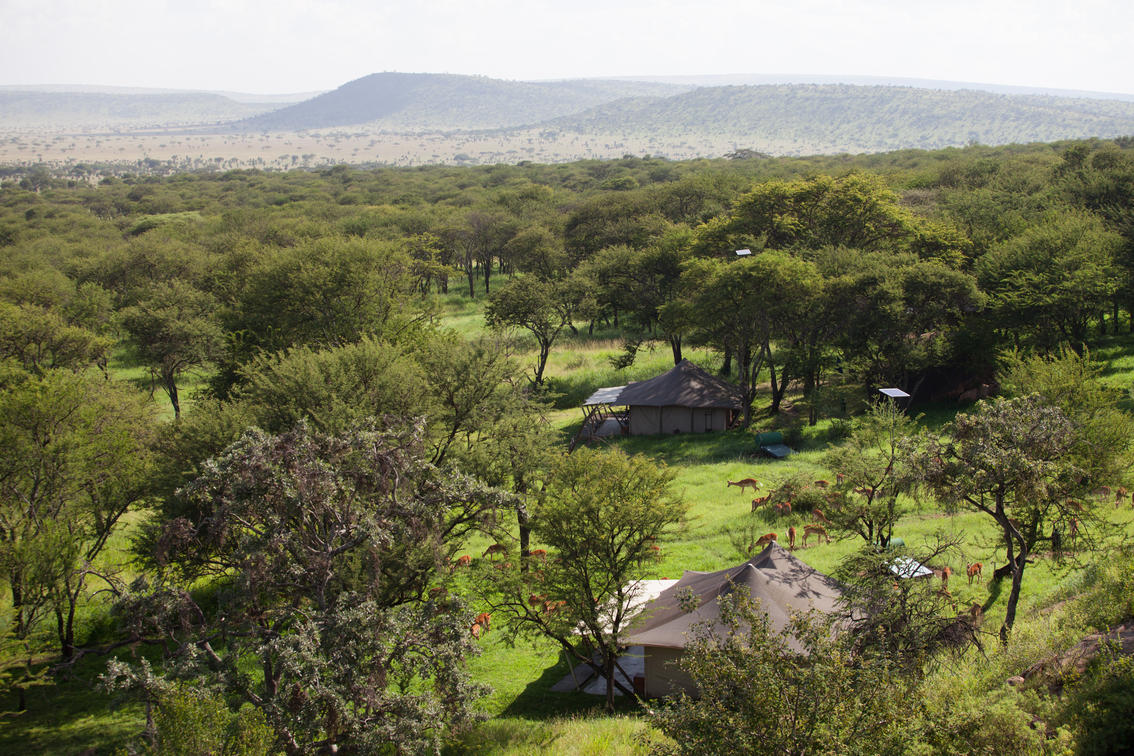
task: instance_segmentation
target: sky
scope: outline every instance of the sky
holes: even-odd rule
[[[513,80],[723,74],[795,74],[900,77],[1134,94],[1134,3],[1129,0],[675,0],[217,0],[0,0],[0,85],[71,84],[209,90],[277,94],[327,90],[371,73],[386,71],[470,74]]]

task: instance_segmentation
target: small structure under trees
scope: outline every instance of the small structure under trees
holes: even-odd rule
[[[620,386],[600,388],[584,401],[583,409],[586,416],[580,432],[581,439],[599,435],[599,429],[607,419],[615,419],[622,434],[635,435],[723,431],[734,426],[739,420],[744,404],[743,394],[739,388],[711,374],[686,359],[668,371],[651,379]]]

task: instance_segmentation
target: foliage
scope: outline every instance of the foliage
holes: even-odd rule
[[[60,653],[68,659],[74,650],[74,622],[77,608],[85,596],[89,579],[98,578],[112,589],[117,587],[114,576],[94,564],[126,513],[144,502],[151,459],[150,447],[153,418],[142,397],[122,385],[87,373],[53,370],[0,392],[0,568],[8,585],[16,640],[25,641],[48,612],[55,615]]]
[[[221,330],[213,318],[217,304],[215,298],[185,282],[176,279],[170,282],[158,284],[138,303],[121,311],[120,316],[131,346],[142,360],[150,366],[151,374],[157,379],[170,400],[177,418],[181,410],[177,384],[182,374],[190,369],[203,366],[217,353],[221,342]]]
[[[733,753],[800,754],[839,752],[869,754],[894,754],[904,752],[905,724],[910,716],[908,686],[883,656],[856,655],[847,644],[834,636],[830,622],[811,615],[795,615],[784,629],[777,633],[759,603],[736,591],[720,598],[722,630],[702,626],[685,647],[681,666],[696,682],[699,696],[695,700],[684,693],[652,714],[654,723],[675,742],[672,746],[660,746],[655,752],[679,754]]]
[[[849,438],[827,454],[824,461],[826,466],[836,473],[838,481],[825,514],[838,530],[860,536],[868,546],[888,547],[896,523],[907,511],[899,499],[912,492],[917,482],[917,476],[910,459],[917,436],[914,422],[892,400],[874,403],[865,414],[855,419]]]
[[[628,456],[619,450],[597,451],[581,448],[557,461],[548,475],[542,495],[531,511],[531,528],[536,541],[547,546],[544,559],[484,571],[482,590],[496,615],[505,617],[514,636],[553,638],[575,662],[593,666],[606,680],[606,709],[613,709],[614,687],[625,688],[615,678],[615,664],[627,630],[631,605],[639,593],[639,581],[647,564],[658,556],[660,539],[685,516],[686,505],[670,491],[672,473],[643,456]]]
[[[1000,636],[1006,643],[1015,618],[1027,557],[1048,525],[1070,523],[1077,513],[1073,498],[1084,491],[1088,482],[1070,454],[1075,440],[1075,425],[1058,407],[1052,407],[1034,395],[1012,399],[998,399],[982,403],[973,414],[958,415],[950,427],[950,437],[932,441],[914,464],[939,500],[949,507],[963,506],[985,514],[996,522],[1007,545],[1007,567],[1013,579]]]
[[[387,748],[409,752],[436,751],[448,732],[467,726],[474,717],[470,704],[484,690],[469,680],[462,661],[477,650],[468,633],[469,612],[454,597],[422,597],[452,545],[501,503],[498,495],[462,477],[439,475],[422,458],[420,428],[410,426],[382,433],[366,428],[335,436],[314,432],[304,424],[278,437],[251,430],[219,457],[205,464],[201,475],[183,493],[203,515],[199,522],[170,520],[157,544],[171,579],[122,603],[119,610],[130,637],[166,640],[168,675],[215,687],[263,711],[281,746],[295,754],[342,746],[370,752]],[[207,611],[185,588],[204,575],[218,583],[216,612]]]
[[[519,328],[527,331],[535,337],[539,350],[533,381],[538,386],[543,384],[544,372],[552,346],[564,328],[570,323],[572,315],[572,304],[561,287],[553,283],[541,281],[534,276],[524,276],[512,280],[492,294],[485,312],[486,323],[495,328]]]

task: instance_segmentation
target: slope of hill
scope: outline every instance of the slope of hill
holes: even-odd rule
[[[522,82],[461,75],[397,73],[388,72],[368,75],[306,101],[243,121],[235,127],[244,130],[291,131],[366,124],[394,130],[438,129],[487,129],[520,126],[580,112],[600,104],[632,96],[667,96],[687,91],[692,87],[672,84],[609,80],[571,80],[547,82]]]
[[[1030,95],[1005,95],[966,90],[954,91],[881,86],[821,85],[771,85],[704,87],[666,98],[630,99],[601,105],[582,113],[540,124],[543,129],[637,143],[645,140],[733,140],[748,147],[773,154],[790,155],[839,152],[874,152],[910,148],[938,148],[976,142],[990,145],[1090,137],[1109,137],[1134,133],[1134,103],[1116,100],[1080,99]]]
[[[57,92],[1,90],[0,98],[0,124],[7,129],[42,129],[56,131],[75,130],[79,131],[178,127],[221,123],[247,117],[279,107],[279,102],[240,102],[218,94],[185,92],[158,94],[119,94],[88,92]]]

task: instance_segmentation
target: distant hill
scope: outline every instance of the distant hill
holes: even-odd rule
[[[732,140],[748,148],[779,155],[791,155],[842,152],[877,152],[908,148],[938,148],[969,143],[998,144],[1134,134],[1134,102],[1027,95],[1006,95],[967,90],[949,91],[903,87],[799,84],[787,85],[704,87],[666,98],[631,99],[604,104],[584,112],[540,124],[540,129],[639,143],[647,139],[670,141],[679,138],[687,142]]]
[[[50,92],[3,89],[0,93],[0,127],[11,129],[45,129],[55,131],[75,130],[80,131],[129,129],[146,129],[208,125],[234,121],[279,107],[279,102],[239,102],[223,95],[205,93],[119,94],[88,92]]]
[[[369,75],[303,102],[243,121],[234,127],[244,130],[292,131],[367,124],[394,130],[469,130],[503,128],[526,125],[580,112],[597,105],[622,98],[648,96],[662,97],[688,91],[691,86],[616,80],[573,80],[542,82],[522,82],[460,75],[399,73],[386,72]]]

